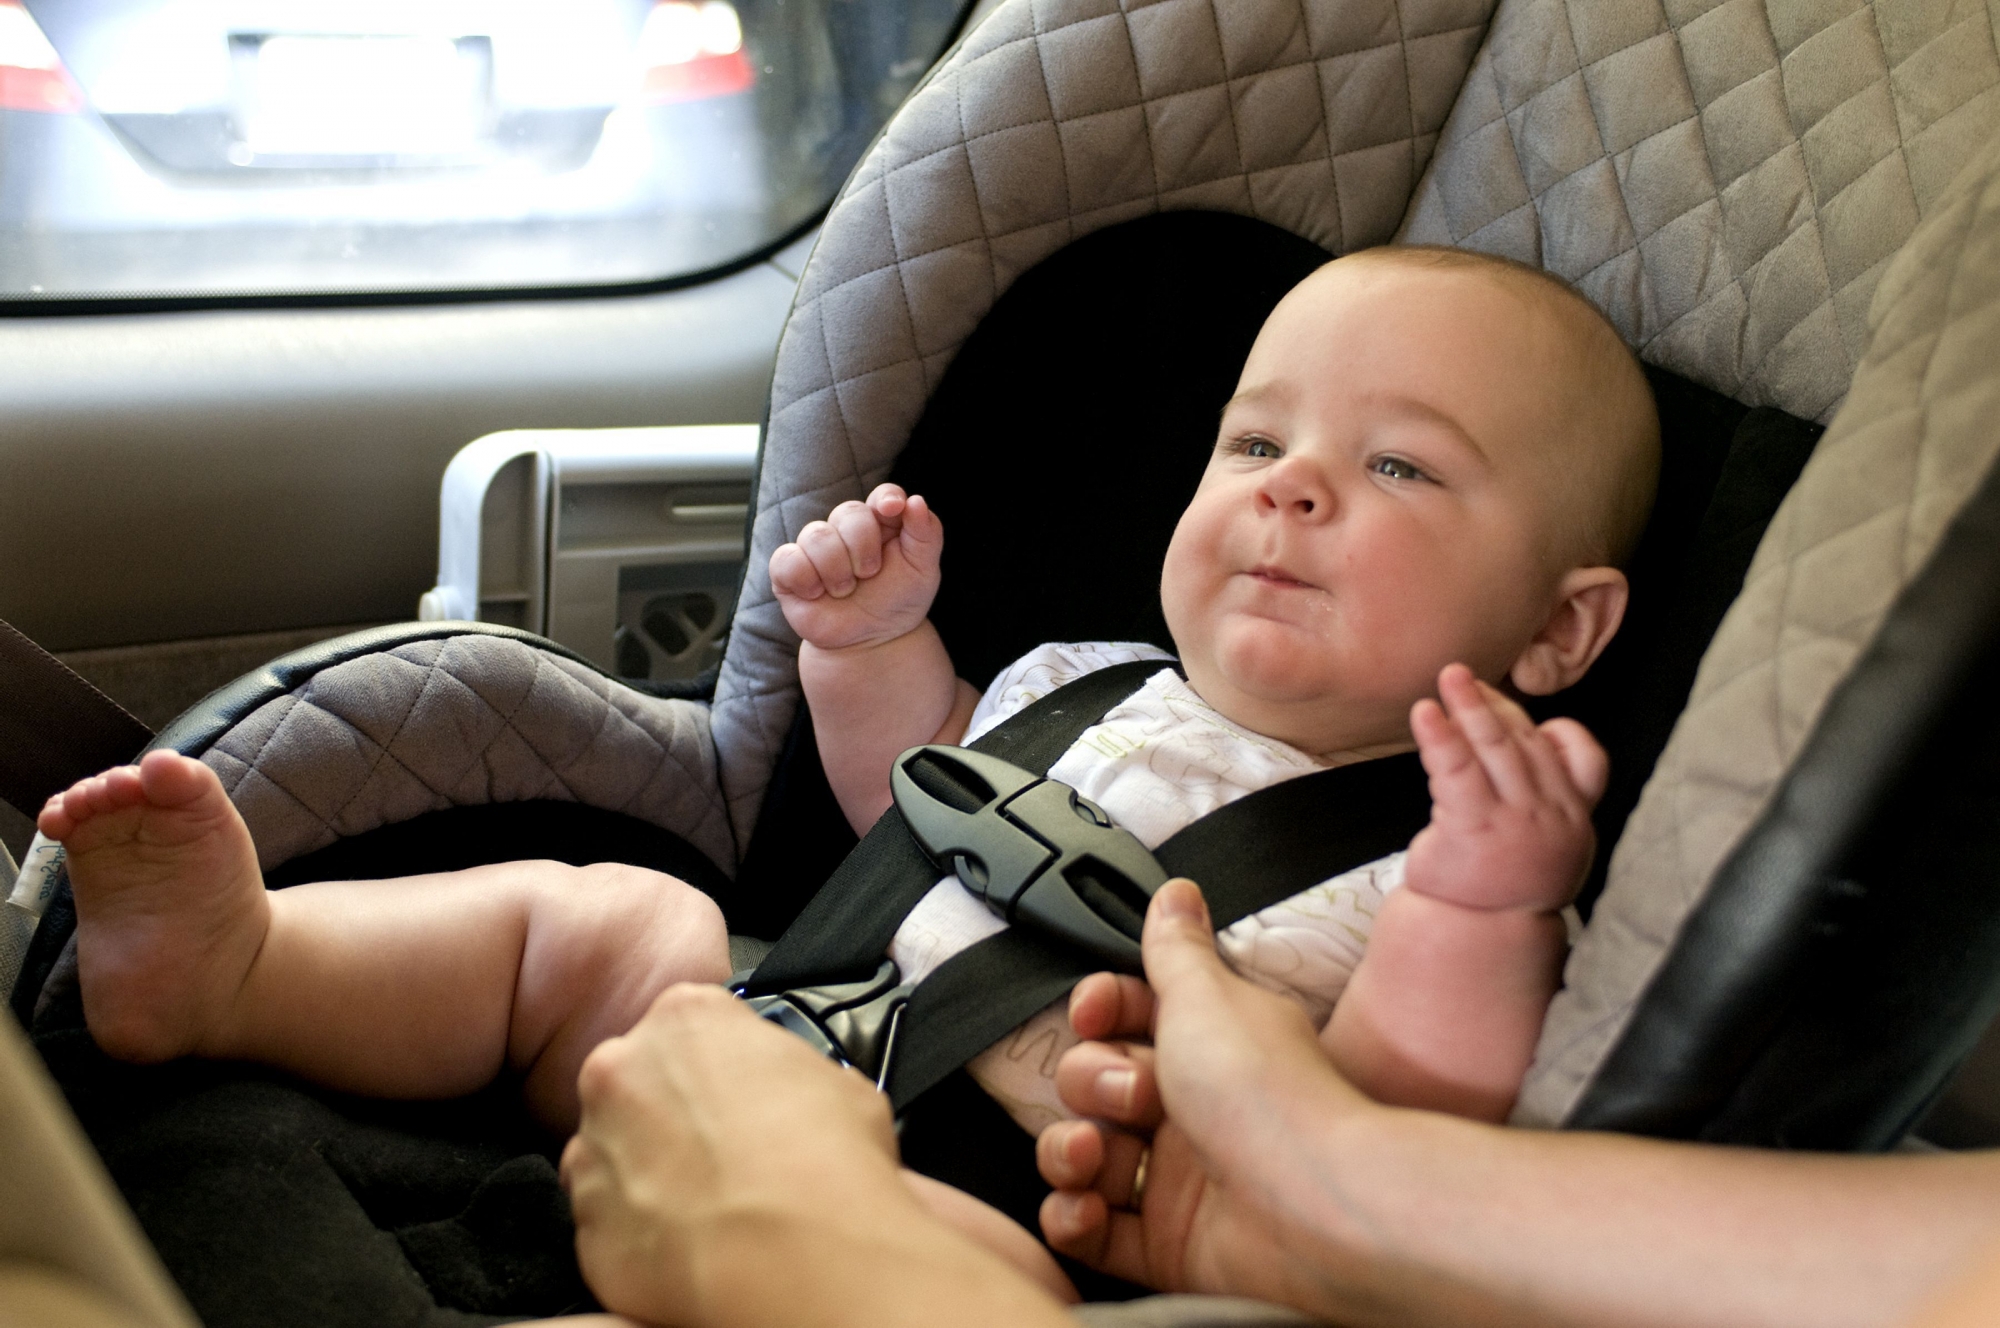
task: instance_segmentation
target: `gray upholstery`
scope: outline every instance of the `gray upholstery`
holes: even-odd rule
[[[1459,245],[1536,263],[1579,284],[1649,360],[1750,404],[1770,404],[1807,418],[1829,418],[1866,347],[1870,297],[1888,262],[2000,121],[2000,59],[1995,59],[1995,5],[1969,0],[1509,0],[1471,72],[1399,240]]]
[[[1263,218],[1339,252],[1384,242],[1393,234],[1484,30],[1492,0],[1086,0],[1010,0],[975,30],[900,111],[842,191],[809,262],[777,358],[749,567],[715,704],[714,727],[737,842],[747,843],[768,779],[797,707],[796,647],[764,576],[770,552],[840,501],[860,496],[885,476],[930,392],[966,336],[1019,274],[1067,243],[1102,227],[1164,209],[1211,209]]]
[[[726,869],[735,859],[718,792],[705,706],[642,696],[569,659],[498,636],[462,636],[418,641],[332,666],[246,716],[204,753],[250,825],[266,870],[345,837],[449,806],[542,799],[575,801],[619,811],[678,833]]]
[[[1631,1014],[1635,1002],[1717,868],[1765,804],[1832,692],[1873,636],[1897,593],[1920,566],[2000,451],[2000,142],[1994,141],[1938,199],[1930,215],[1881,279],[1871,316],[1873,338],[1846,402],[1762,541],[1744,586],[1703,660],[1689,704],[1616,850],[1607,889],[1571,960],[1515,1117],[1526,1124],[1561,1121]]]

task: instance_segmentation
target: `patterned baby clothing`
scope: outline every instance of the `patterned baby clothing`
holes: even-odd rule
[[[1159,658],[1164,667],[1084,733],[1047,772],[1103,808],[1116,823],[1152,849],[1201,817],[1247,794],[1298,776],[1407,749],[1402,746],[1355,751],[1320,759],[1234,724],[1206,704],[1170,666],[1171,656],[1151,645],[1128,643],[1044,644],[998,675],[973,712],[964,741],[969,743],[1042,696],[1091,671],[1133,661]],[[1402,879],[1404,854],[1400,851],[1325,881],[1236,922],[1217,935],[1224,960],[1247,979],[1300,1001],[1316,1025],[1323,1025],[1363,953],[1380,902]],[[1055,1062],[1076,1040],[1068,1028],[1066,1000],[1048,1007],[968,1064],[974,1077],[1030,1132],[1066,1115],[1054,1091]],[[890,948],[906,982],[918,982],[958,952],[1008,926],[953,876],[947,876],[905,917]]]

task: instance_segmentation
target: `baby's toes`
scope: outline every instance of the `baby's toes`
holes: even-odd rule
[[[63,841],[75,830],[78,822],[66,809],[65,794],[56,794],[51,797],[37,817],[37,830],[52,840]]]
[[[130,776],[132,804],[142,800],[160,807],[182,807],[204,798],[219,798],[225,796],[215,773],[201,762],[175,752],[157,751],[146,754],[139,767],[122,769],[111,774]]]

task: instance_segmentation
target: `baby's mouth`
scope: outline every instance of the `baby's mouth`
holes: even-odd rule
[[[1278,588],[1318,589],[1316,586],[1292,576],[1281,568],[1273,565],[1259,565],[1248,570],[1247,575],[1265,584]]]

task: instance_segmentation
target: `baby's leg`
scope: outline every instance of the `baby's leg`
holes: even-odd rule
[[[1414,709],[1411,722],[1432,785],[1433,821],[1410,846],[1404,886],[1386,899],[1364,957],[1322,1036],[1336,1063],[1356,1084],[1380,1100],[1494,1120],[1505,1118],[1519,1090],[1560,976],[1567,941],[1559,910],[1569,902],[1589,865],[1595,840],[1589,815],[1606,781],[1604,753],[1580,726],[1562,719],[1537,728],[1515,704],[1455,664],[1439,678],[1444,708],[1426,700]]]
[[[530,1105],[550,1125],[564,1129],[575,1121],[575,1072],[590,1046],[629,1027],[659,991],[676,980],[719,981],[727,976],[727,935],[713,902],[669,876],[612,863],[576,869],[553,863],[513,863],[393,881],[319,883],[266,893],[249,834],[210,770],[182,756],[154,752],[141,764],[81,782],[44,808],[40,828],[65,843],[78,911],[79,961],[87,1022],[106,1052],[124,1059],[155,1062],[186,1054],[258,1060],[349,1091],[399,1097],[447,1096],[474,1090],[508,1067],[524,1075]]]

